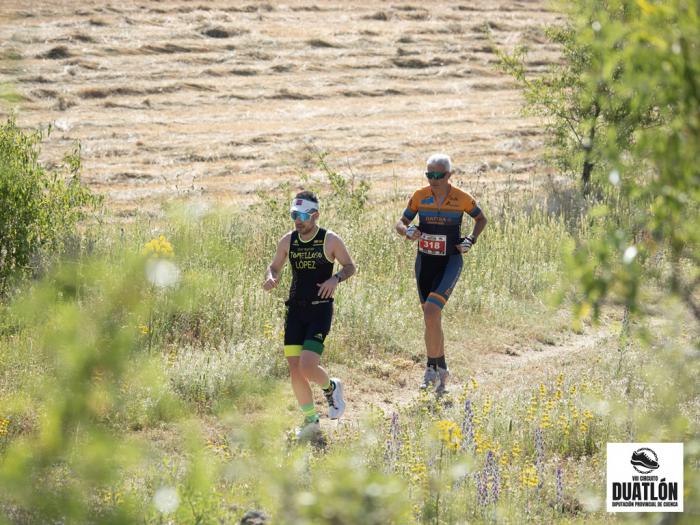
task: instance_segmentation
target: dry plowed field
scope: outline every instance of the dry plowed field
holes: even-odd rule
[[[319,151],[328,152],[331,166],[369,180],[375,193],[393,189],[407,192],[422,183],[423,160],[432,152],[442,150],[451,154],[463,186],[502,185],[506,180],[519,184],[540,175],[543,137],[537,122],[520,114],[522,98],[512,80],[498,69],[493,44],[510,49],[517,44],[529,45],[528,69],[534,72],[557,60],[558,50],[544,39],[544,27],[560,20],[542,1],[383,2],[322,0],[260,3],[224,1],[33,1],[3,0],[0,15],[1,79],[23,98],[15,107],[20,126],[54,125],[42,156],[47,163],[56,162],[80,140],[84,162],[84,179],[116,208],[133,208],[164,197],[195,195],[214,200],[238,199],[258,189],[270,189],[286,180],[297,180],[299,172],[318,173],[314,158]]]

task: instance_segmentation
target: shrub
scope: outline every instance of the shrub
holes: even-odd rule
[[[40,143],[46,133],[40,130],[24,131],[17,126],[14,118],[10,118],[0,129],[0,296],[6,294],[12,278],[36,272],[41,268],[42,256],[61,252],[65,241],[75,228],[87,206],[95,206],[101,201],[81,183],[79,174],[81,167],[79,146],[65,156],[62,163],[55,169],[46,169],[39,164]]]

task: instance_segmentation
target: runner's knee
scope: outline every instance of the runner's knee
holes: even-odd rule
[[[432,323],[439,322],[441,317],[441,309],[436,305],[427,301],[423,306],[424,317],[425,323]]]
[[[288,359],[287,361],[290,374],[293,377],[299,375],[301,375],[300,362],[299,358],[295,358],[297,359]]]
[[[318,368],[318,364],[316,360],[312,359],[305,359],[302,357],[299,362],[299,370],[302,375],[307,379],[312,376]]]

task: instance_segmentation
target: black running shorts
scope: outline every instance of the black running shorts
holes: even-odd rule
[[[284,351],[286,357],[293,357],[300,356],[302,350],[308,350],[322,355],[324,347],[324,341],[330,330],[333,316],[333,300],[317,304],[299,304],[291,303],[287,305],[287,311],[285,320]]]

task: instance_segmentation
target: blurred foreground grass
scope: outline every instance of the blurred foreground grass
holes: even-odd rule
[[[290,445],[284,433],[298,421],[281,349],[284,308],[290,273],[274,294],[263,293],[260,280],[278,239],[290,225],[285,213],[289,196],[282,192],[247,210],[214,210],[192,204],[170,210],[167,219],[140,219],[129,225],[88,227],[70,257],[61,261],[44,279],[27,285],[1,313],[0,342],[0,522],[208,523],[235,522],[249,509],[261,509],[277,523],[491,523],[616,521],[604,512],[606,441],[684,441],[686,445],[686,515],[698,506],[698,472],[692,466],[700,454],[696,354],[691,354],[692,334],[683,331],[683,314],[664,304],[646,338],[619,342],[615,325],[608,327],[613,335],[562,364],[558,361],[528,368],[527,356],[513,357],[528,377],[515,384],[485,383],[471,373],[470,358],[487,360],[516,339],[525,352],[568,333],[561,316],[547,304],[565,280],[564,254],[588,228],[583,220],[518,206],[483,205],[492,222],[466,261],[462,277],[445,311],[448,357],[466,381],[454,386],[450,405],[420,396],[396,400],[393,413],[384,414],[370,404],[355,409],[364,416],[330,430],[325,449]],[[367,363],[381,363],[383,382],[399,381],[396,359],[417,362],[413,374],[417,382],[423,360],[422,325],[413,276],[414,246],[395,237],[393,226],[405,204],[401,199],[350,210],[329,198],[320,222],[343,237],[359,267],[359,275],[339,287],[334,324],[323,361],[330,369],[341,367],[362,387]]]

